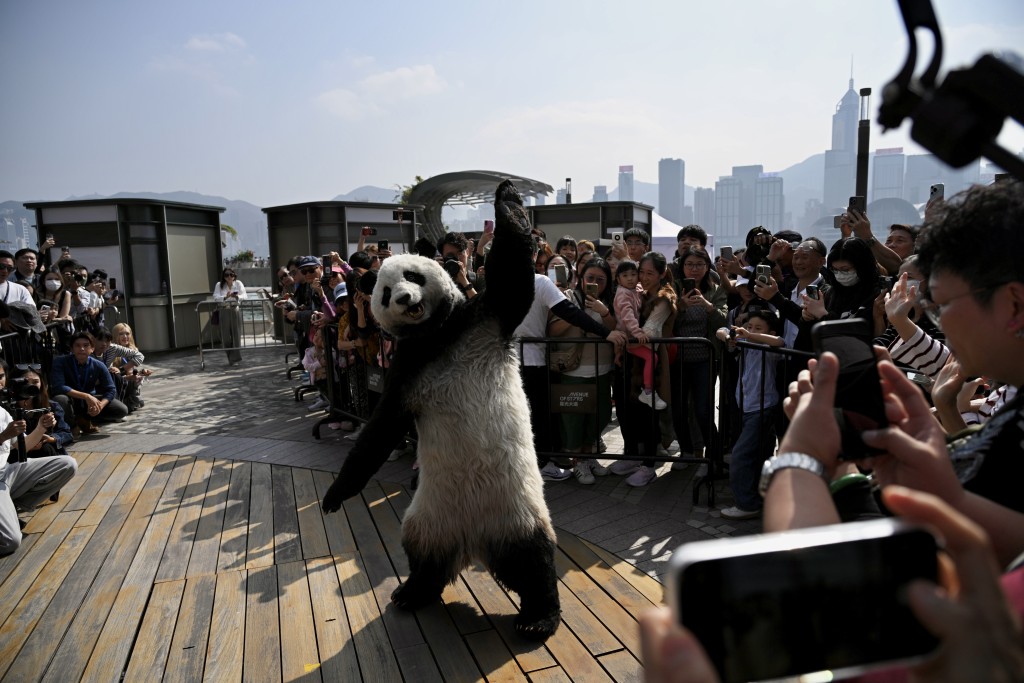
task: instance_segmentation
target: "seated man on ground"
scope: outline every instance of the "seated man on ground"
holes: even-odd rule
[[[94,346],[91,336],[83,331],[71,336],[72,353],[54,358],[50,379],[50,386],[53,399],[60,403],[70,424],[86,434],[93,434],[100,430],[91,422],[95,419],[110,421],[122,419],[128,415],[128,408],[116,398],[116,389],[109,371],[102,361],[92,357]]]

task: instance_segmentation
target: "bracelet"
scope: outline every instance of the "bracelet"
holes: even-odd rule
[[[837,479],[830,483],[829,487],[832,494],[834,495],[845,488],[857,483],[870,481],[869,480],[868,476],[860,473],[851,473]]]
[[[825,467],[821,461],[805,453],[795,452],[785,452],[771,458],[764,463],[758,489],[761,496],[764,497],[775,474],[784,469],[793,468],[805,470],[820,477],[825,481]]]

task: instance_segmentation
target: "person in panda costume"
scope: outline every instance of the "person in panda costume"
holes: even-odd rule
[[[416,255],[397,255],[384,260],[372,288],[371,309],[379,325],[398,340],[380,401],[321,503],[326,514],[339,510],[343,501],[359,493],[414,424],[418,435],[419,484],[402,523],[402,545],[409,559],[410,577],[390,596],[398,607],[412,611],[439,599],[444,588],[474,561],[482,561],[499,583],[518,594],[521,606],[514,627],[525,638],[542,641],[554,633],[561,620],[554,556],[556,542],[533,444],[529,406],[523,388],[513,334],[531,306],[534,296],[533,237],[520,192],[507,180],[495,192],[495,237],[486,263],[487,289],[469,301],[438,262]]]

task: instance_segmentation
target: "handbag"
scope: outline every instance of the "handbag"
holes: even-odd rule
[[[549,357],[549,369],[558,372],[565,372],[575,370],[580,366],[583,350],[583,344],[577,342],[571,350],[561,351],[551,351]]]
[[[219,325],[220,321],[220,310],[214,310],[211,314],[210,321],[211,325]]]

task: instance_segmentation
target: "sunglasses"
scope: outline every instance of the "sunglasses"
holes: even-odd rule
[[[15,364],[15,368],[20,371],[24,372],[30,370],[36,372],[41,371],[41,364]]]
[[[7,272],[11,272],[15,270],[15,266],[13,265],[4,264],[0,264],[0,270]]]
[[[315,267],[306,267],[308,268],[303,268],[300,270],[301,274],[306,275],[313,274],[317,271]]]

